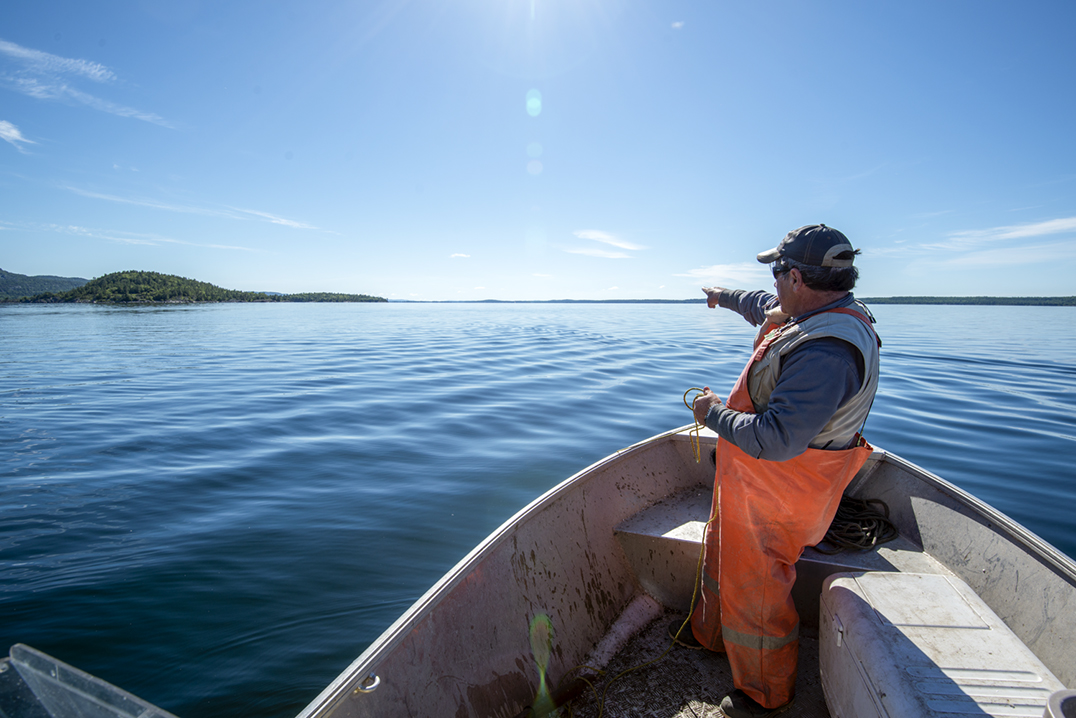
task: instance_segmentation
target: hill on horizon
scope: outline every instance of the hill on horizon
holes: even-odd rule
[[[3,297],[6,302],[35,303],[177,304],[212,302],[386,302],[384,298],[367,295],[332,293],[268,294],[264,292],[250,292],[224,289],[215,285],[172,275],[143,271],[125,271],[107,274],[89,281],[83,280],[80,285],[62,292],[46,291],[29,296]]]
[[[46,275],[33,276],[20,274],[0,269],[0,297],[18,298],[51,292],[56,293],[65,292],[86,284],[89,280],[83,278]]]

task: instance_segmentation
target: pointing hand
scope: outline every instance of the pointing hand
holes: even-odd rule
[[[705,287],[701,289],[707,294],[707,304],[709,308],[715,308],[718,304],[718,298],[721,292],[725,290],[723,287]]]

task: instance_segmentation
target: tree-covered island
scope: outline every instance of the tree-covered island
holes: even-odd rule
[[[2,298],[0,301],[24,303],[58,303],[131,304],[180,304],[214,302],[387,302],[385,298],[362,294],[324,293],[272,294],[262,292],[250,292],[224,289],[208,283],[156,272],[136,271],[125,271],[105,275],[63,292],[45,292],[31,296]]]

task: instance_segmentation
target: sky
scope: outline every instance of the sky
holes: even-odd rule
[[[1051,296],[1076,294],[1076,2],[971,0],[831,1],[540,0],[96,1],[6,0],[0,15],[0,268],[20,274],[94,278],[117,270],[154,270],[248,291],[366,293],[398,300],[684,299],[702,296],[700,286],[772,289],[772,276],[754,257],[800,225],[823,223],[839,229],[862,251],[857,295]]]

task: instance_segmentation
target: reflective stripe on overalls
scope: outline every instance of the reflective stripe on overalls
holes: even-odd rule
[[[807,449],[803,454],[782,463],[755,459],[724,439],[719,439],[716,456],[717,467],[710,523],[704,536],[704,564],[701,596],[690,621],[695,637],[708,649],[728,652],[735,686],[765,707],[776,708],[793,698],[798,656],[799,617],[790,594],[796,577],[795,564],[805,547],[821,542],[836,512],[842,493],[873,450],[865,441],[845,450]],[[726,405],[736,411],[755,413],[747,386],[749,370],[764,355],[781,331],[772,332],[759,344],[733,389]],[[870,324],[859,312],[842,308],[831,310],[855,316]]]

